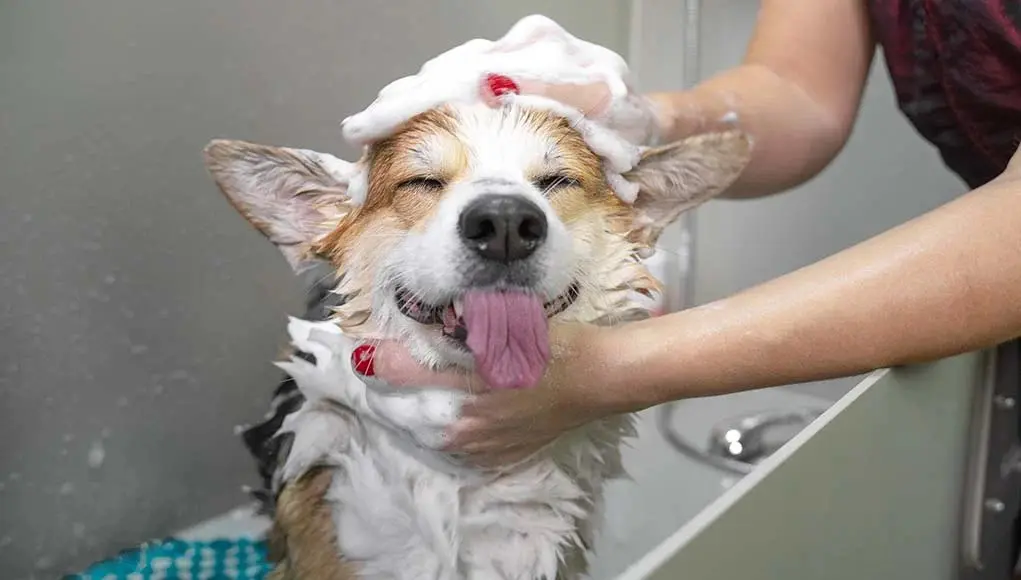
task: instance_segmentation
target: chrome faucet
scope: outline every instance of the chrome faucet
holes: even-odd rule
[[[722,422],[713,427],[709,437],[708,454],[747,464],[755,464],[773,453],[788,441],[798,432],[821,414],[821,410],[809,409],[796,409],[792,410],[767,411]],[[783,427],[796,427],[789,430]]]

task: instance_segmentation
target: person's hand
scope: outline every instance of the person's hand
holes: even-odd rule
[[[614,103],[608,86],[602,83],[580,84],[558,84],[529,80],[518,80],[500,77],[501,81],[508,86],[489,91],[489,95],[484,91],[483,98],[494,105],[499,102],[498,96],[502,90],[509,90],[518,94],[539,96],[554,100],[578,110],[587,117],[601,122],[634,144],[650,146],[658,144],[667,122],[663,110],[666,101],[655,96],[632,93]]]
[[[595,326],[573,324],[551,327],[550,344],[553,356],[543,381],[531,389],[489,390],[479,376],[453,372],[432,372],[419,365],[403,345],[390,341],[380,342],[371,353],[366,353],[353,365],[360,374],[369,374],[391,386],[442,386],[463,389],[469,393],[458,419],[448,430],[448,442],[444,450],[472,464],[484,467],[498,467],[514,463],[534,454],[566,431],[615,413],[600,378],[606,377],[605,366],[612,357],[602,356],[606,331]]]

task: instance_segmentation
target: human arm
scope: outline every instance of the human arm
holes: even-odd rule
[[[607,398],[598,404],[608,409],[633,410],[672,400],[851,375],[874,369],[932,360],[986,347],[1021,335],[1021,173],[1015,153],[1014,167],[992,182],[936,210],[824,260],[731,297],[704,306],[602,332],[595,344],[613,354],[601,392]]]
[[[875,46],[871,33],[867,5],[864,0],[763,0],[753,35],[741,64],[703,81],[691,89],[630,96],[618,111],[606,111],[610,93],[605,85],[552,84],[536,81],[522,81],[518,88],[524,93],[537,94],[561,101],[603,121],[628,138],[640,143],[677,141],[693,134],[733,128],[735,123],[756,140],[751,161],[739,179],[720,197],[743,198],[769,195],[797,186],[818,174],[838,155],[851,133],[858,112]]]
[[[663,142],[693,134],[725,127],[727,114],[735,113],[741,128],[756,139],[751,164],[723,197],[754,197],[776,193],[803,183],[821,171],[840,151],[850,135],[858,111],[874,48],[864,0],[763,0],[758,21],[742,64],[700,83],[691,90],[651,94],[651,98],[658,106]]]
[[[928,361],[986,347],[1021,335],[1021,155],[1016,154],[1010,168],[995,181],[925,215],[820,262],[725,299],[704,306],[614,328],[574,325],[554,327],[551,339],[556,354],[542,386],[520,391],[485,391],[478,377],[424,371],[394,342],[380,345],[376,373],[390,384],[447,385],[475,391],[458,422],[451,427],[450,450],[469,454],[475,462],[498,465],[519,459],[569,429],[595,419],[676,400],[845,376],[885,367]]]

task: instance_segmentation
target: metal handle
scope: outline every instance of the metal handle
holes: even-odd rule
[[[767,411],[723,421],[713,428],[710,433],[707,449],[700,449],[673,430],[672,417],[677,405],[685,403],[678,402],[662,406],[660,411],[659,422],[660,431],[671,446],[689,458],[704,464],[738,475],[744,475],[751,472],[757,463],[774,452],[794,435],[771,440],[767,437],[775,428],[801,424],[800,430],[824,412],[818,409],[790,409]]]

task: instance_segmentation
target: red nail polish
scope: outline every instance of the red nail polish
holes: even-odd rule
[[[355,372],[363,376],[371,377],[375,375],[374,364],[375,346],[364,344],[354,348],[351,359],[352,365]]]
[[[521,90],[514,80],[504,75],[496,74],[488,74],[485,78],[485,86],[492,95],[498,97],[508,93],[519,94]]]

